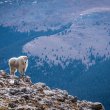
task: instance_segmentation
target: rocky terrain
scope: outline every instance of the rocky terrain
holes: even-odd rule
[[[2,70],[0,72],[0,110],[104,110],[104,108],[102,104],[98,102],[92,103],[94,102],[85,101],[81,101],[77,99],[79,98],[69,95],[67,91],[58,89],[51,89],[43,83],[40,83],[32,84],[30,77],[26,76],[24,78],[20,78],[16,76],[13,76],[6,74],[6,72]]]

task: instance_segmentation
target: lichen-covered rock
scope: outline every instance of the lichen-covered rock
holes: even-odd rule
[[[0,77],[6,77],[6,72],[4,70],[0,70]]]
[[[69,95],[67,91],[58,89],[51,89],[43,83],[39,82],[41,83],[32,84],[30,77],[27,76],[23,78],[19,78],[16,76],[7,75],[5,71],[0,71],[0,110],[104,110],[104,108],[102,104],[98,102],[92,103],[94,102],[83,101],[79,101],[77,97],[76,97]]]

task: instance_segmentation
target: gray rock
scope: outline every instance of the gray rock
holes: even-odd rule
[[[95,103],[93,103],[91,107],[92,109],[99,110],[103,109],[103,107],[101,103],[97,102]]]
[[[24,100],[29,100],[30,99],[30,95],[25,94],[20,97],[26,99]]]
[[[74,97],[70,95],[68,95],[68,99],[72,102],[74,103],[77,102],[78,98],[76,96]]]
[[[10,104],[9,102],[8,107],[13,108],[17,107],[17,104],[13,102],[11,103]]]
[[[19,89],[10,89],[9,93],[11,94],[9,95],[15,95],[20,92]]]

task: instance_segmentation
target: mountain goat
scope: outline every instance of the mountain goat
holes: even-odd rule
[[[8,62],[9,64],[10,69],[10,73],[11,75],[15,75],[15,71],[16,73],[18,69],[18,73],[19,72],[21,76],[25,75],[26,69],[27,71],[28,63],[28,57],[26,56],[20,56],[18,57],[14,57],[10,58]]]

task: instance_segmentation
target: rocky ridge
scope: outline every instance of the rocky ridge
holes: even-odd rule
[[[102,104],[98,102],[97,102],[81,101],[77,99],[79,98],[69,95],[67,91],[58,89],[51,89],[43,83],[40,82],[35,84],[32,84],[31,80],[29,76],[23,77],[25,78],[20,78],[16,76],[13,76],[6,74],[6,72],[2,70],[0,72],[0,110],[104,110],[104,108]]]

